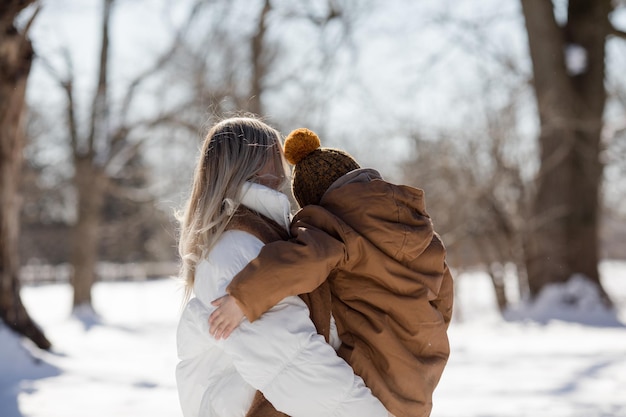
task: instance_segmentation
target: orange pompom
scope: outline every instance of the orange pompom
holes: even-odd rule
[[[285,140],[284,147],[284,153],[287,160],[290,164],[295,165],[301,161],[306,156],[320,147],[321,143],[319,138],[315,133],[308,129],[304,128],[299,128],[290,133]]]

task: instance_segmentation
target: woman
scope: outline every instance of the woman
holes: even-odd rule
[[[290,215],[289,199],[280,191],[286,184],[286,170],[279,133],[260,121],[249,118],[231,118],[215,125],[205,139],[195,173],[191,194],[181,219],[179,250],[182,261],[181,275],[186,283],[186,296],[189,300],[182,314],[177,333],[178,352],[180,360],[176,373],[179,396],[184,416],[223,417],[257,415],[268,406],[258,389],[276,409],[291,416],[386,416],[387,412],[366,386],[317,331],[304,301],[297,297],[287,297],[254,323],[245,322],[226,340],[217,340],[209,335],[208,318],[213,309],[211,301],[226,294],[225,290],[230,281],[246,264],[257,256],[264,243],[287,237]],[[318,327],[328,332],[329,323],[319,323]]]

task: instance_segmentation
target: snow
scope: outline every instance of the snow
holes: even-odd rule
[[[584,280],[576,279],[563,286],[550,289],[532,311],[532,320],[521,320],[521,306],[515,317],[500,318],[488,278],[479,271],[456,276],[457,298],[455,317],[449,331],[452,350],[450,360],[435,394],[435,405],[431,417],[538,417],[626,417],[626,330],[613,313],[596,308],[592,294],[576,303],[566,302],[571,311],[561,314],[555,303],[581,293],[588,294]],[[182,289],[174,280],[164,279],[137,283],[98,283],[94,289],[94,308],[99,316],[87,311],[74,316],[70,314],[71,290],[67,285],[28,286],[22,289],[23,300],[32,316],[44,329],[54,346],[53,352],[42,352],[18,338],[5,327],[0,326],[0,417],[143,416],[181,416],[174,377],[176,363],[175,330],[181,307]],[[626,320],[626,263],[604,262],[601,269],[605,287],[618,306],[620,321]],[[576,317],[583,318],[582,311],[590,311],[593,326],[573,321]]]
[[[512,320],[520,320],[529,319],[544,324],[552,320],[559,320],[596,326],[615,326],[619,327],[623,325],[614,310],[606,307],[596,286],[583,276],[575,275],[567,283],[547,285],[533,303],[521,303],[518,307],[507,312],[506,318]]]
[[[39,364],[28,361],[25,350],[18,350],[19,346],[5,328],[0,329],[0,397],[2,401],[0,417],[31,416],[62,417],[83,416],[181,416],[173,373],[176,365],[175,331],[181,306],[182,292],[177,283],[165,279],[140,283],[99,283],[94,288],[94,309],[100,314],[99,318],[83,310],[77,317],[70,314],[72,290],[66,285],[52,285],[23,288],[22,293],[23,301],[38,324],[43,327],[54,347],[53,353],[39,352],[30,346],[26,345],[40,360]],[[5,360],[8,355],[18,357],[20,363],[16,366]]]

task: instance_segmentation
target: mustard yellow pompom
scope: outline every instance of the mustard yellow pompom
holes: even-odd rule
[[[308,129],[304,128],[299,128],[290,133],[285,140],[284,147],[284,153],[287,160],[290,164],[294,165],[300,162],[306,156],[320,147],[321,143],[319,138],[315,133]]]

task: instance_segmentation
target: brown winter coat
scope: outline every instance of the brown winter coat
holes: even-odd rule
[[[278,241],[265,246],[257,258],[233,279],[227,290],[238,302],[249,320],[253,321],[286,296],[311,292],[328,279],[332,295],[332,307],[342,344],[339,353],[364,380],[366,384],[392,414],[398,417],[429,416],[432,406],[432,396],[449,356],[447,329],[452,314],[453,294],[452,278],[445,261],[445,248],[433,228],[431,220],[426,212],[422,190],[391,184],[380,179],[371,179],[367,177],[350,178],[325,194],[319,206],[307,206],[298,212],[291,225],[291,241]]]

